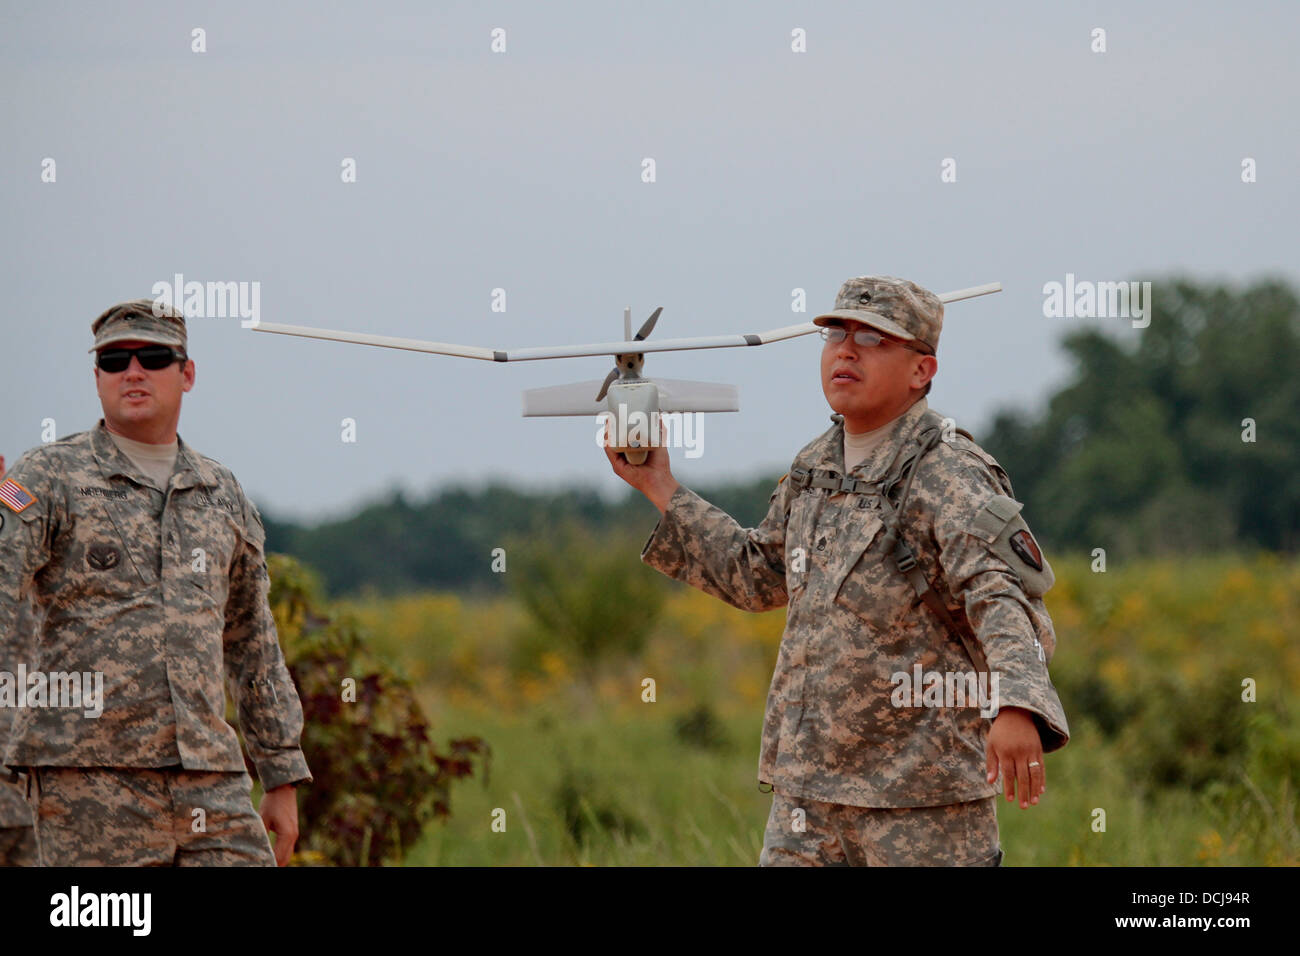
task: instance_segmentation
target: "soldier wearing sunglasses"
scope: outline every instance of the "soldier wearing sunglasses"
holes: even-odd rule
[[[32,640],[0,646],[0,668],[21,663],[47,683],[47,693],[26,698],[0,751],[2,763],[24,773],[41,865],[285,865],[298,833],[295,785],[311,779],[299,744],[302,709],[283,658],[269,607],[262,522],[229,469],[191,449],[177,434],[182,398],[196,382],[183,316],[142,299],[113,306],[93,322],[96,384],[104,416],[94,428],[34,449],[21,458],[0,485],[0,634],[11,635],[26,600],[34,600],[45,616]],[[232,696],[249,755],[266,791],[258,816],[235,729],[225,719],[227,688]],[[80,700],[69,699],[70,677],[77,674]],[[273,851],[267,831],[278,834]]]
[[[751,530],[675,481],[666,449],[654,448],[639,467],[606,449],[614,471],[653,502],[663,515],[641,554],[645,563],[746,611],[789,608],[766,708],[758,778],[773,794],[760,865],[1000,865],[1002,858],[995,804],[1000,774],[1006,798],[1028,809],[1045,792],[1044,754],[1066,745],[1070,731],[1047,669],[1056,639],[1042,599],[1053,574],[1023,520],[1005,471],[967,435],[927,407],[944,307],[935,295],[907,280],[867,275],[843,283],[834,310],[813,320],[822,327],[821,382],[834,425],[802,449],[770,498],[768,514]]]

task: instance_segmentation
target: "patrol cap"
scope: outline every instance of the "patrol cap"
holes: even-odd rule
[[[854,320],[901,339],[920,342],[936,352],[943,319],[943,304],[936,295],[908,280],[889,276],[862,276],[847,280],[839,290],[833,311],[818,316],[812,321],[819,326],[831,325],[835,319]]]
[[[183,314],[169,306],[155,305],[155,300],[143,298],[114,305],[93,321],[91,328],[95,338],[91,353],[118,342],[134,340],[172,346],[185,351],[187,344],[187,332]]]

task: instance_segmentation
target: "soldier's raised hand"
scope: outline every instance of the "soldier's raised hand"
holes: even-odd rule
[[[671,473],[669,454],[663,444],[666,440],[666,428],[661,420],[661,443],[650,448],[645,462],[640,465],[631,464],[621,453],[615,452],[611,446],[610,425],[607,419],[603,448],[615,474],[633,487],[640,491],[663,513],[678,486],[678,482]]]

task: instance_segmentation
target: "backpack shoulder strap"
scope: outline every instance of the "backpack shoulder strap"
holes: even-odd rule
[[[905,455],[901,450],[897,460],[897,467],[882,484],[881,499],[886,529],[885,549],[891,552],[897,568],[909,582],[918,596],[942,622],[951,634],[961,642],[979,672],[988,672],[987,662],[981,650],[955,621],[942,598],[933,587],[919,566],[914,553],[901,535],[901,520],[909,499],[914,478],[921,459],[943,440],[942,421],[934,412],[927,412],[913,441],[916,447]],[[892,491],[902,482],[902,489],[896,504],[890,501]]]

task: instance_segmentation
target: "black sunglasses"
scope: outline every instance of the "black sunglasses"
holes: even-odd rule
[[[137,358],[142,368],[153,371],[163,369],[178,361],[182,362],[187,359],[184,352],[165,345],[151,345],[135,348],[106,348],[97,353],[97,367],[103,371],[110,373],[121,373],[129,367],[133,355]]]

